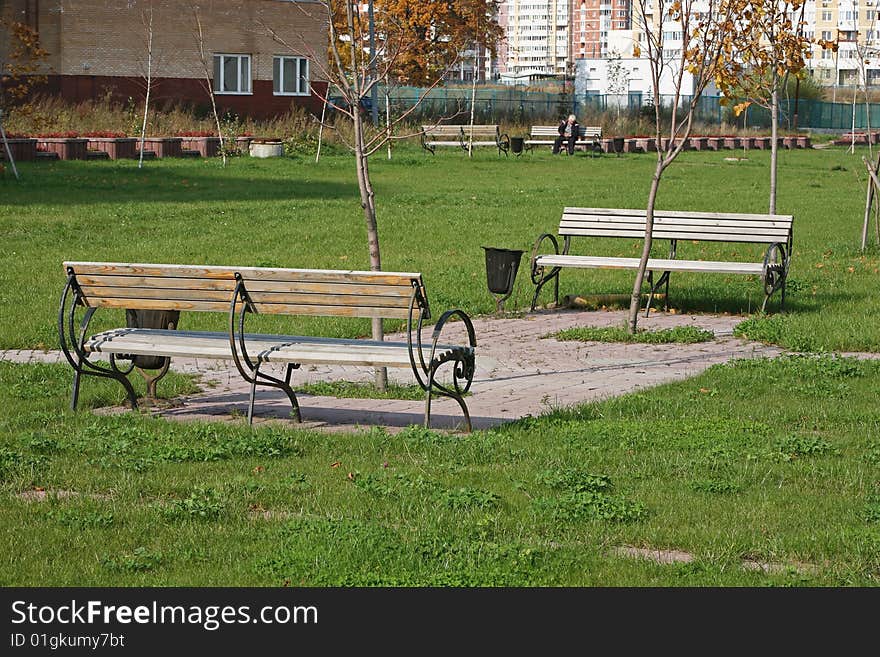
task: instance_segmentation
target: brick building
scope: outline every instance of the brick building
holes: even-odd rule
[[[49,80],[44,90],[74,101],[99,98],[110,92],[118,100],[143,97],[148,58],[146,18],[153,7],[153,98],[157,103],[176,102],[198,106],[210,105],[205,82],[205,64],[212,80],[219,110],[257,117],[279,115],[295,104],[320,113],[327,59],[326,13],[322,4],[309,0],[200,0],[196,2],[161,0],[0,0],[0,12],[5,18],[25,23],[38,31],[42,47],[50,53],[44,67]],[[200,55],[196,11],[202,27],[204,63]],[[3,49],[9,46],[0,39],[0,62],[5,61]],[[284,45],[272,38],[269,27],[284,41]]]

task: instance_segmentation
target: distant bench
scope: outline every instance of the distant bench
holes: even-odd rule
[[[531,125],[529,138],[524,141],[524,145],[530,148],[537,146],[553,146],[557,137],[559,137],[558,126],[550,125]],[[579,134],[574,147],[583,147],[587,149],[592,153],[602,153],[601,139],[602,137],[602,130],[601,126],[585,126],[581,125],[579,128]]]
[[[495,146],[500,153],[508,154],[510,143],[508,135],[501,133],[498,124],[480,125],[446,125],[421,126],[421,143],[423,148],[434,154],[436,148],[450,146],[459,147],[467,151],[469,147]]]
[[[182,357],[232,360],[243,379],[251,385],[247,421],[252,422],[257,384],[278,388],[287,394],[298,422],[302,421],[298,401],[290,383],[292,370],[310,364],[410,368],[426,395],[425,426],[429,426],[432,395],[453,397],[463,410],[468,432],[472,426],[463,396],[469,389],[474,375],[476,338],[470,318],[460,310],[448,310],[436,322],[430,342],[422,342],[423,322],[432,318],[421,273],[295,269],[188,265],[64,262],[67,277],[58,318],[61,349],[75,371],[71,407],[76,408],[82,374],[116,379],[124,388],[134,410],[138,401],[127,375],[136,367],[161,370],[151,383],[165,374],[171,357]],[[254,314],[407,319],[406,342],[245,333],[245,319]],[[228,316],[228,330],[220,332],[177,330],[179,311],[218,312]],[[92,335],[87,330],[97,309],[127,309],[127,324]],[[461,318],[468,337],[467,344],[446,344],[438,342],[443,327],[453,317]],[[451,366],[452,384],[436,380],[439,368],[448,362]],[[284,377],[265,372],[269,363],[283,365]],[[109,366],[92,360],[99,355],[109,356]],[[124,369],[119,367],[119,360],[131,361]]]
[[[781,290],[780,310],[784,307],[786,282],[791,258],[793,216],[787,215],[655,211],[652,239],[670,240],[669,258],[648,258],[647,275],[650,292],[646,311],[650,310],[653,298],[659,288],[665,284],[667,308],[669,279],[671,272],[689,272],[754,275],[760,277],[764,290],[763,311],[770,296],[777,290]],[[534,310],[541,288],[551,280],[555,281],[555,299],[558,304],[558,276],[562,268],[596,268],[638,270],[640,258],[575,255],[571,253],[573,239],[586,237],[605,238],[644,239],[646,227],[646,210],[566,207],[563,212],[557,234],[564,242],[561,254],[558,241],[554,234],[544,233],[535,242],[531,259],[531,278],[536,287],[531,306]],[[767,244],[763,260],[759,262],[687,260],[676,258],[677,246],[679,241],[696,241]],[[538,252],[544,239],[552,243],[555,253],[543,255]]]

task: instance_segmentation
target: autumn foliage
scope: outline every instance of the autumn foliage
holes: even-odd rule
[[[34,87],[47,81],[45,75],[41,75],[42,65],[49,53],[41,47],[38,34],[34,29],[20,22],[0,18],[0,39],[8,43],[4,60],[0,60],[0,109],[25,99]]]
[[[389,73],[400,84],[423,85],[433,84],[454,63],[463,51],[477,44],[494,53],[496,45],[503,36],[503,31],[494,19],[498,4],[497,0],[374,0],[376,49],[380,59],[387,63],[393,59]],[[335,1],[331,4],[336,35],[347,35],[345,2]],[[363,9],[355,14],[355,31],[364,48],[368,47],[369,28],[367,12]],[[337,49],[344,58],[348,50],[339,40]]]

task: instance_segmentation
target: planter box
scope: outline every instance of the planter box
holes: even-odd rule
[[[668,138],[662,138],[662,146],[664,151],[667,150],[670,145],[671,140]],[[690,139],[684,140],[684,144],[681,151],[691,150]],[[675,145],[676,147],[682,142],[682,138],[675,139]]]
[[[204,137],[182,137],[182,149],[198,151],[202,157],[215,157],[219,154],[220,144],[220,139],[216,137],[202,136]]]
[[[47,138],[37,137],[37,147],[42,150],[56,153],[59,159],[66,160],[85,160],[87,156],[88,146],[88,138]]]
[[[136,158],[138,154],[137,144],[138,140],[132,137],[118,138],[103,138],[89,137],[89,149],[96,151],[107,153],[108,157],[113,160],[121,159]]]
[[[740,144],[740,137],[725,137],[723,141],[723,145],[725,149],[735,149],[739,148]]]
[[[689,138],[690,147],[694,150],[702,151],[707,150],[708,146],[708,138],[700,136],[694,137],[693,136]]]
[[[262,158],[275,157],[281,157],[283,154],[283,144],[280,142],[257,142],[259,143],[252,142],[249,146],[249,152],[252,157]]]
[[[754,137],[739,137],[739,147],[746,150],[752,149],[754,146]]]
[[[753,142],[754,148],[761,150],[766,150],[771,148],[771,137],[754,137]]]
[[[640,153],[644,151],[639,147],[637,139],[631,138],[626,138],[624,144],[624,149],[623,149],[625,153]]]
[[[636,148],[640,149],[643,152],[657,152],[656,142],[655,138],[649,137],[636,137],[635,140],[636,144]]]
[[[797,141],[797,148],[803,148],[807,149],[812,148],[811,141],[811,137],[804,135],[800,135],[796,137]]]
[[[182,138],[178,137],[153,137],[145,139],[144,150],[149,150],[154,152],[158,158],[175,157],[182,157]]]
[[[707,137],[707,149],[715,151],[721,150],[724,146],[724,137]]]
[[[12,157],[15,162],[26,161],[34,161],[37,157],[37,139],[33,138],[11,138],[7,140]],[[0,141],[0,160],[5,161],[7,157],[5,148]]]
[[[250,145],[254,137],[236,137],[235,139],[236,147],[239,153],[245,154],[249,152]]]

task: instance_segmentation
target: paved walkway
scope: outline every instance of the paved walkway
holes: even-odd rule
[[[694,376],[712,365],[734,359],[780,355],[784,350],[734,338],[731,332],[742,317],[728,316],[656,314],[639,320],[641,328],[654,329],[690,325],[714,331],[716,339],[707,343],[663,345],[561,342],[547,336],[562,329],[580,326],[623,326],[627,311],[548,310],[513,318],[476,318],[474,322],[477,338],[476,376],[467,402],[475,428],[486,428],[529,415],[535,416],[555,408],[627,393],[634,390]],[[171,367],[178,371],[199,374],[203,391],[180,399],[172,406],[152,409],[154,413],[171,419],[240,421],[246,410],[249,389],[230,362],[175,359]],[[392,431],[423,422],[424,403],[419,401],[332,398],[299,394],[304,426],[329,430],[352,431],[379,424]],[[292,382],[294,389],[303,383],[335,380],[372,381],[372,369],[355,367],[312,367],[294,371]],[[258,391],[254,422],[278,420],[289,422],[290,403],[282,392],[265,388]],[[441,397],[432,403],[432,427],[455,430],[463,419],[456,401]],[[63,361],[59,352],[11,351],[0,352],[0,359],[21,362]],[[409,371],[388,369],[390,379],[402,383],[414,382]],[[464,333],[455,336],[456,324],[451,324],[444,330],[443,341],[464,340]]]

